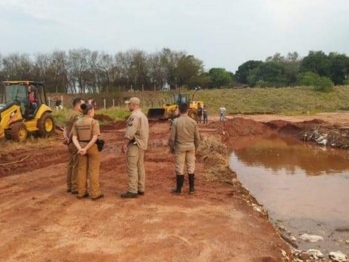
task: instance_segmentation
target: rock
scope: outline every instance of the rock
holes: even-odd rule
[[[307,241],[313,243],[320,241],[323,241],[323,237],[314,235],[313,235],[304,234],[300,236],[300,239],[304,240],[302,241]]]
[[[349,244],[349,240],[346,240],[345,243],[348,244]]]
[[[315,259],[322,258],[325,256],[321,253],[321,251],[314,249],[310,249],[308,250],[307,251],[307,252],[311,257]]]
[[[287,255],[286,251],[281,249],[281,252],[284,257],[288,256]]]
[[[285,231],[285,227],[281,225],[280,227],[279,225],[279,229],[283,231]]]
[[[297,241],[297,238],[293,236],[291,236],[290,239],[291,240],[295,242]]]
[[[339,251],[335,252],[330,252],[329,257],[332,261],[339,262],[343,262],[347,261],[347,256],[341,252]]]
[[[302,252],[298,255],[298,259],[299,258],[302,260],[307,260],[311,258],[311,255],[306,252]]]

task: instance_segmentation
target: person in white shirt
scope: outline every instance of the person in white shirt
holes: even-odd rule
[[[222,105],[219,110],[220,121],[224,121],[225,119],[226,109],[224,105]]]

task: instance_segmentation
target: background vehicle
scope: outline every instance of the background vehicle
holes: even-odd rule
[[[46,94],[43,82],[35,81],[4,81],[0,87],[0,138],[5,138],[17,141],[24,141],[27,137],[29,132],[35,132],[41,137],[46,137],[52,134],[55,128],[55,124],[52,116],[52,112],[51,108],[47,106],[47,101]]]
[[[184,94],[178,93],[180,94],[174,94],[173,99],[173,103],[169,104],[164,104],[162,108],[152,108],[148,110],[148,119],[151,120],[165,120],[173,118],[174,115],[176,111],[181,104],[186,103],[190,106],[189,107],[188,115],[192,118],[196,120],[197,113],[197,109],[201,106],[201,107],[205,106],[203,101],[197,101],[193,100],[194,94],[190,100],[190,94]]]

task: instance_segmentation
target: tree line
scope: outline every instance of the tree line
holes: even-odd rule
[[[235,73],[230,72],[223,68],[212,68],[205,72],[203,61],[183,51],[174,51],[168,48],[150,54],[140,50],[130,50],[112,55],[104,52],[92,51],[88,49],[82,48],[65,51],[58,50],[48,53],[40,53],[33,55],[15,53],[4,56],[0,55],[0,80],[41,80],[45,82],[49,92],[71,93],[108,92],[118,90],[158,90],[165,86],[173,88],[182,87],[192,87],[213,88],[239,86],[262,87],[274,87],[304,85],[311,85],[320,90],[327,90],[334,85],[342,85],[349,84],[348,74],[349,70],[349,57],[344,54],[332,53],[326,54],[321,51],[310,51],[308,55],[302,58],[295,52],[283,56],[277,53],[263,61],[250,60],[240,65]]]
[[[235,78],[237,82],[248,85],[252,87],[256,86],[265,87],[297,86],[314,86],[316,90],[328,91],[335,85],[348,85],[349,81],[348,77],[349,71],[349,57],[344,54],[340,54],[332,52],[327,55],[321,51],[310,51],[308,55],[303,58],[300,58],[297,52],[290,53],[285,57],[278,53],[273,56],[269,57],[264,61],[259,61],[251,60],[246,62],[239,66],[238,70],[236,71]]]
[[[112,91],[116,88],[122,90],[149,90],[160,89],[163,85],[167,84],[173,87],[188,85],[194,86],[195,76],[201,75],[204,70],[202,61],[184,52],[173,51],[167,48],[165,48],[159,52],[149,54],[140,50],[131,50],[124,52],[120,52],[114,55],[82,48],[83,49],[74,49],[67,51],[54,51],[50,53],[41,53],[33,55],[15,53],[4,56],[0,56],[0,80],[40,80],[44,81],[49,92],[80,93],[84,93],[91,92],[95,93]]]

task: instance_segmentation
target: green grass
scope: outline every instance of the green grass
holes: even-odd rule
[[[204,101],[210,115],[217,115],[220,106],[224,104],[227,109],[228,114],[282,114],[286,115],[309,114],[314,114],[320,112],[331,112],[349,110],[349,86],[335,87],[332,92],[326,93],[314,91],[313,87],[296,87],[274,88],[257,88],[201,90],[196,92],[183,90],[182,93],[188,93],[194,95],[194,100],[200,100]],[[177,91],[166,92],[162,91],[147,91],[143,92],[129,92],[119,93],[118,102],[119,107],[115,109],[109,109],[104,113],[115,119],[123,119],[127,112],[127,108],[123,106],[123,100],[135,95],[140,98],[142,102],[143,112],[147,113],[148,109],[152,107],[160,107],[165,103],[171,103],[173,94]],[[106,94],[102,95],[106,98],[106,105],[111,104],[112,98]],[[97,113],[105,111],[103,110],[98,110]]]
[[[55,124],[59,126],[63,126],[65,123],[67,116],[69,112],[69,110],[66,109],[62,110],[58,110],[60,111],[54,110],[52,114],[54,118],[55,122]]]
[[[349,109],[349,86],[344,87],[336,87],[333,92],[328,93],[316,92],[313,88],[303,87],[281,88],[257,88],[235,89],[206,90],[196,92],[196,100],[203,100],[208,108],[209,112],[214,115],[218,114],[219,107],[223,104],[225,105],[229,114],[254,114],[263,113],[292,115],[301,114],[314,114],[320,112],[330,112],[341,111]]]
[[[115,108],[100,109],[96,111],[96,114],[101,115],[106,115],[110,117],[114,121],[124,120],[130,115],[130,111],[127,109],[126,108],[114,107]],[[101,120],[100,124],[108,124],[102,121]]]
[[[125,107],[126,108],[114,107],[116,108],[100,109],[95,112],[95,113],[99,115],[105,115],[111,118],[113,120],[111,121],[99,121],[100,125],[106,125],[111,123],[109,122],[114,122],[120,120],[125,120],[130,114],[129,110]],[[69,109],[63,109],[65,110],[57,111],[53,111],[53,115],[56,125],[61,126],[63,126],[70,111]]]

